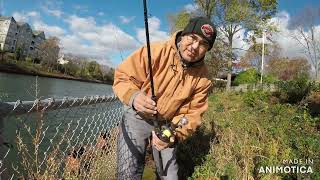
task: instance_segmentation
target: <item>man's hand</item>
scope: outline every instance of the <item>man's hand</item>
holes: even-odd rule
[[[166,148],[171,144],[164,142],[158,138],[155,132],[156,131],[152,131],[152,145],[159,151],[160,151]],[[172,139],[173,141],[175,140],[173,139]],[[174,138],[173,136],[172,138]]]
[[[157,109],[156,104],[151,98],[147,96],[142,92],[140,92],[134,99],[133,104],[134,108],[139,112],[141,112],[151,114],[157,114]]]

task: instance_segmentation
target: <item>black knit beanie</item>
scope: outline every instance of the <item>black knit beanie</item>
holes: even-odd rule
[[[211,49],[215,41],[217,33],[214,25],[208,18],[204,17],[191,18],[188,24],[184,29],[181,34],[181,35],[185,35],[190,33],[194,33],[202,37],[208,42],[209,46],[209,50]]]

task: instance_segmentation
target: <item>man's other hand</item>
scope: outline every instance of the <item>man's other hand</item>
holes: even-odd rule
[[[169,143],[164,142],[160,139],[158,138],[155,132],[156,131],[152,131],[152,145],[159,151],[160,151],[168,147],[169,145]]]

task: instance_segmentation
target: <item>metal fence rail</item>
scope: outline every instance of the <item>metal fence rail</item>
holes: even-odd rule
[[[29,101],[5,102],[7,103],[0,102],[0,179],[16,179],[20,178],[25,179],[115,179],[116,157],[116,148],[117,126],[119,123],[123,112],[122,105],[118,99],[114,96],[92,96],[94,97],[74,98],[67,98],[56,100],[52,99]]]

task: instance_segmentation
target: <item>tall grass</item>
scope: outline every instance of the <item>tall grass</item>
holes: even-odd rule
[[[196,166],[192,175],[189,179],[284,179],[320,179],[320,165],[319,161],[320,153],[320,133],[317,124],[319,121],[319,117],[311,117],[306,109],[294,105],[286,104],[272,103],[272,98],[271,94],[261,91],[256,92],[240,93],[221,93],[213,95],[209,98],[209,109],[205,116],[204,125],[207,129],[206,133],[215,135],[210,144],[210,151],[203,159],[202,164]],[[294,174],[259,173],[259,168],[267,166],[281,166],[285,160],[293,160],[296,159],[312,159],[314,164],[308,164],[313,168],[313,173],[304,174],[292,173]]]

